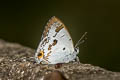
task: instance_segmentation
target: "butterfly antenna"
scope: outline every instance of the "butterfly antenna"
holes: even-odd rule
[[[84,43],[86,38],[84,37],[88,34],[87,33],[86,31],[79,40],[75,46],[76,47],[81,44]]]

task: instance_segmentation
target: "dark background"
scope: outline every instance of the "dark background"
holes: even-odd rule
[[[26,46],[36,49],[40,41],[41,35],[43,31],[44,27],[44,26],[48,20],[49,19],[53,16],[56,16],[62,20],[67,27],[73,39],[73,40],[75,44],[86,30],[88,33],[88,39],[85,44],[81,45],[80,48],[80,61],[83,63],[88,63],[106,68],[106,69],[114,71],[120,71],[120,47],[119,49],[120,43],[120,36],[119,38],[120,30],[120,7],[119,0],[77,0],[79,1],[73,0],[59,0],[53,1],[49,0],[33,1],[35,2],[29,1],[17,1],[19,0],[13,1],[9,0],[9,1],[0,2],[0,38],[5,40],[7,41],[19,43]]]

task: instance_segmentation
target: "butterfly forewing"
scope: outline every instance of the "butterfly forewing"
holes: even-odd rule
[[[65,59],[64,58],[70,54],[72,54],[74,51],[74,47],[72,39],[68,31],[65,26],[58,18],[54,17],[52,17],[49,21],[45,27],[45,29],[42,36],[41,41],[38,48],[37,52],[41,51],[41,49],[44,53],[44,57],[43,58],[49,62],[53,63],[62,62],[63,60],[63,63]]]

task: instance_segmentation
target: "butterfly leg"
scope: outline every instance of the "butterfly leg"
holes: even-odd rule
[[[71,61],[74,62],[80,63],[79,57],[78,56],[73,60]]]
[[[76,62],[80,63],[79,57],[77,56],[75,60],[76,60]]]

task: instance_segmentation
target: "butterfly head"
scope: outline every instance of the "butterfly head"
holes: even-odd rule
[[[79,47],[75,47],[75,51],[74,51],[77,55],[79,52]]]

